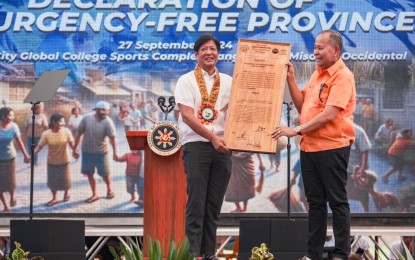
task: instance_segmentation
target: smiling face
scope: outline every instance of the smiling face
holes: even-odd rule
[[[210,40],[203,44],[195,54],[197,60],[200,67],[204,70],[209,73],[213,73],[214,68],[219,56],[219,51],[214,41]]]
[[[324,70],[328,69],[329,68],[337,62],[337,61],[340,57],[340,47],[334,43],[330,41],[330,33],[326,32],[321,34],[317,37],[317,38],[315,42],[314,49],[314,54],[316,58],[317,65],[323,69]]]
[[[14,111],[10,111],[2,120],[5,125],[10,123],[14,121]]]
[[[12,122],[13,122],[14,118],[14,112],[12,108],[8,107],[3,107],[1,108],[0,109],[0,122],[2,126],[5,126]]]
[[[104,119],[109,115],[110,111],[111,110],[107,109],[101,108],[103,109],[96,109],[96,114],[99,119]]]
[[[62,118],[56,122],[53,127],[54,127],[54,130],[60,130],[64,125],[65,127],[65,118]]]

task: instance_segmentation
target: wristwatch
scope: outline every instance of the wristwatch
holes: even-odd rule
[[[302,135],[301,130],[301,126],[296,126],[294,129],[297,134],[298,135]]]

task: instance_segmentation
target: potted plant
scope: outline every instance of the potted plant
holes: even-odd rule
[[[21,244],[15,241],[15,249],[13,250],[11,258],[10,258],[8,253],[5,258],[7,260],[27,260],[27,257],[30,252],[26,252],[21,248]],[[29,260],[44,260],[44,258],[40,256],[35,256],[37,257],[33,257]]]
[[[186,236],[182,243],[178,242],[177,244],[173,241],[173,237],[170,240],[169,248],[167,256],[167,260],[193,260],[195,256],[189,251],[189,242]],[[142,250],[140,248],[129,243],[128,246],[124,244],[120,244],[121,250],[125,260],[145,260]],[[151,260],[163,260],[163,248],[158,240],[153,241],[149,236],[148,239],[148,252],[146,259]],[[122,259],[113,246],[109,246],[109,250],[116,260],[120,260]]]
[[[272,253],[270,253],[265,243],[262,243],[260,247],[254,247],[251,252],[252,254],[250,258],[250,260],[274,260],[274,257]]]

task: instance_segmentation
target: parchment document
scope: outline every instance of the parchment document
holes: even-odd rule
[[[230,103],[228,113],[228,117],[225,132],[225,140],[229,148],[236,151],[244,151],[264,153],[276,153],[277,142],[271,136],[272,131],[280,121],[282,109],[287,70],[286,64],[289,60],[292,46],[288,43],[284,43],[263,41],[243,39],[239,39],[236,60],[234,69]]]

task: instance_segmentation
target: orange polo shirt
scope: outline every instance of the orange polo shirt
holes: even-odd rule
[[[308,152],[314,152],[328,150],[345,147],[350,145],[354,142],[355,136],[353,121],[353,114],[355,110],[356,102],[356,93],[354,76],[340,58],[335,64],[326,70],[322,70],[319,66],[315,71],[302,92],[304,99],[301,114],[301,124],[308,122],[322,112],[327,105],[335,106],[341,108],[335,119],[329,122],[320,128],[310,132],[304,133],[301,140],[301,150]]]

